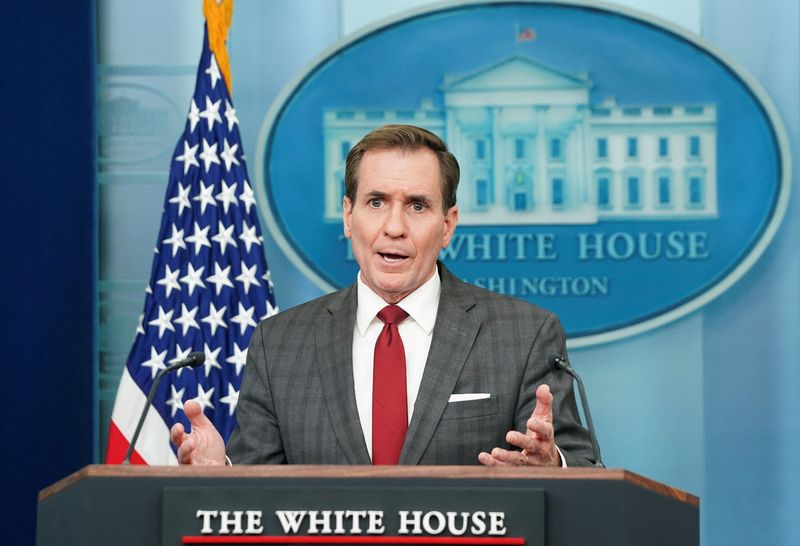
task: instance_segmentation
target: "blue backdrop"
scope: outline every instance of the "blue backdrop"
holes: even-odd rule
[[[3,435],[13,447],[3,452],[2,523],[7,543],[33,544],[36,491],[82,466],[101,459],[108,407],[136,326],[158,227],[170,153],[185,114],[202,39],[202,19],[199,2],[111,1],[69,3],[68,7],[38,0],[6,5],[8,21],[0,38],[0,58],[8,73],[0,81],[4,189],[2,331],[4,364]],[[626,467],[701,495],[704,544],[800,544],[800,468],[792,458],[800,449],[800,237],[797,174],[786,220],[765,254],[743,279],[711,304],[676,323],[632,339],[572,352],[573,363],[585,376],[606,461],[613,466]],[[381,14],[389,3],[328,0],[237,0],[230,43],[235,101],[247,155],[254,159],[260,126],[274,98],[299,69],[346,32]],[[683,3],[705,38],[754,75],[771,95],[789,132],[790,148],[797,151],[800,109],[800,5],[780,0],[689,0]],[[108,99],[132,98],[165,120],[154,140],[104,140],[100,155],[96,154],[95,117],[103,118]],[[271,240],[264,243],[280,307],[286,308],[320,294]],[[665,11],[676,4],[629,0],[626,4]],[[95,404],[95,384],[100,398],[106,406]]]

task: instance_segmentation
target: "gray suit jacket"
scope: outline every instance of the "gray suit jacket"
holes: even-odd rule
[[[566,353],[564,332],[556,316],[538,307],[463,283],[440,264],[441,297],[428,359],[400,459],[400,464],[478,464],[477,455],[496,446],[507,447],[504,434],[511,429],[523,431],[535,404],[535,390],[541,383],[548,383],[555,397],[553,409],[556,441],[570,466],[592,464],[592,449],[586,430],[580,426],[570,376],[553,368],[552,356]],[[252,337],[237,412],[238,426],[226,447],[233,463],[267,464],[280,463],[309,464],[371,464],[357,411],[352,370],[352,343],[357,303],[356,285],[283,312],[261,323]],[[447,402],[453,393],[491,393],[489,398],[469,401]]]

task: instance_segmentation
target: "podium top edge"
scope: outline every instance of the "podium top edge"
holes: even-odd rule
[[[82,480],[92,478],[257,478],[284,479],[309,478],[352,478],[386,479],[390,478],[433,479],[548,480],[584,480],[625,481],[653,492],[693,506],[699,506],[699,497],[624,469],[588,468],[510,467],[456,466],[383,466],[361,465],[237,465],[229,467],[199,466],[131,466],[94,464],[85,467],[40,491],[38,497],[40,502]]]

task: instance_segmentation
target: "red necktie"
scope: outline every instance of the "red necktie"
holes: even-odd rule
[[[373,464],[397,464],[399,459],[408,425],[405,354],[403,344],[399,334],[397,324],[405,319],[408,315],[403,309],[393,304],[382,309],[377,315],[384,325],[375,345],[373,379],[372,436],[372,456]]]

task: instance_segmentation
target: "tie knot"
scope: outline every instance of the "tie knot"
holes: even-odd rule
[[[397,324],[405,319],[408,315],[408,313],[398,306],[394,305],[388,305],[378,312],[377,317],[386,324]]]

